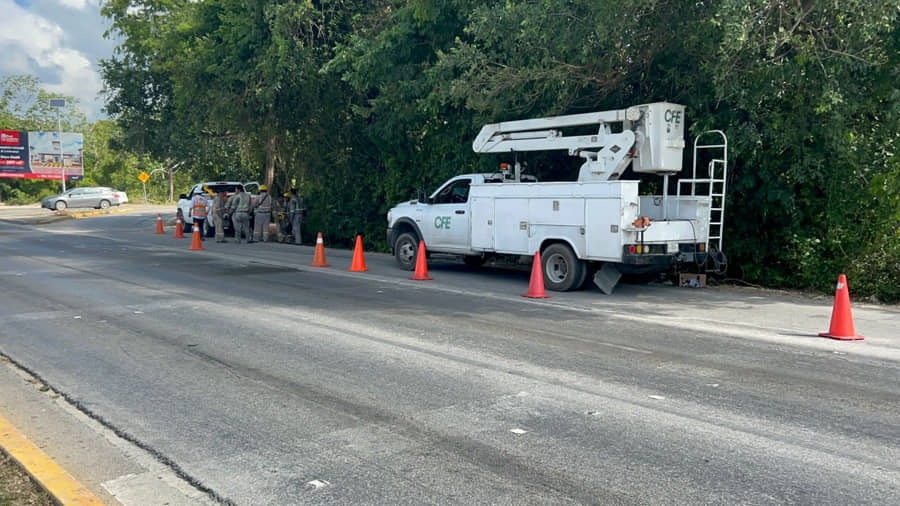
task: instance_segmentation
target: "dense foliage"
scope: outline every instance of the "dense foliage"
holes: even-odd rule
[[[769,286],[832,290],[838,272],[847,272],[856,294],[900,301],[900,90],[900,22],[900,0],[622,0],[615,2],[591,0],[303,0],[246,2],[239,0],[109,0],[103,9],[121,43],[115,56],[102,64],[108,95],[108,111],[117,124],[105,137],[146,166],[180,167],[181,191],[189,181],[213,177],[261,179],[281,191],[298,186],[310,206],[310,230],[323,230],[336,243],[362,232],[370,246],[384,246],[384,214],[391,205],[456,173],[494,166],[497,160],[474,155],[469,147],[480,126],[486,122],[608,109],[664,100],[686,105],[691,135],[716,127],[728,133],[731,159],[725,237],[732,277]],[[552,158],[530,165],[542,177],[575,177],[564,159]]]

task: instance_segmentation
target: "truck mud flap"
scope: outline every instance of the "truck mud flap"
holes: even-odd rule
[[[618,282],[622,275],[620,271],[613,265],[609,263],[604,263],[600,269],[596,271],[593,277],[594,284],[606,295],[610,295]]]

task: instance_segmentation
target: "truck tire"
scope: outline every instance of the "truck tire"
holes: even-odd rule
[[[588,272],[584,261],[578,259],[570,247],[563,243],[553,243],[543,250],[541,256],[543,274],[545,287],[550,290],[557,291],[569,291],[581,288],[584,284]]]
[[[204,225],[203,226],[203,235],[208,238],[213,237],[214,237],[215,233],[215,228],[210,226],[208,218],[207,220],[203,220]]]
[[[410,233],[403,233],[396,240],[393,248],[396,261],[404,270],[413,271],[415,268],[418,246],[418,241],[415,235]]]

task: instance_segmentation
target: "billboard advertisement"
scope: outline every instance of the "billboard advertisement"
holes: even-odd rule
[[[0,178],[17,178],[55,180],[60,180],[64,177],[68,180],[83,180],[84,169],[83,164],[83,135],[79,133],[38,131],[30,132],[7,130],[0,130]]]

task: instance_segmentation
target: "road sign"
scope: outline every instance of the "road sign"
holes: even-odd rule
[[[66,100],[64,99],[50,99],[49,102],[49,106],[52,107],[66,107]]]
[[[141,172],[138,177],[138,178],[142,183],[146,183],[150,179],[150,175],[149,174],[145,172]]]

